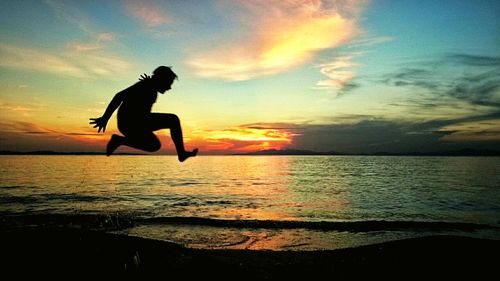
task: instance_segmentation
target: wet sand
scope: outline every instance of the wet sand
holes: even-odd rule
[[[185,248],[179,245],[167,242],[96,231],[67,228],[24,227],[0,230],[1,250],[1,271],[4,277],[11,276],[16,279],[31,276],[41,277],[78,278],[124,278],[147,277],[176,280],[180,279],[239,280],[319,280],[357,280],[361,279],[378,280],[388,280],[471,279],[476,280],[497,275],[496,255],[500,252],[500,240],[491,240],[453,236],[435,236],[407,239],[345,249],[317,251],[263,251],[241,250],[210,250]]]

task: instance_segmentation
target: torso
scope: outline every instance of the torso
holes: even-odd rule
[[[145,126],[148,124],[144,124],[147,120],[151,112],[152,107],[157,98],[157,91],[152,86],[149,81],[140,81],[128,88],[124,90],[125,92],[123,100],[118,110],[118,126],[120,130],[125,129],[140,128]]]

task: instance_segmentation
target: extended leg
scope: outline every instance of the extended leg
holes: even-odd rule
[[[153,130],[157,130],[166,128],[170,128],[171,137],[175,145],[178,156],[179,161],[182,162],[186,160],[187,158],[196,156],[198,149],[194,149],[193,151],[186,151],[184,146],[182,130],[179,118],[174,114],[170,114],[152,113],[153,126]]]

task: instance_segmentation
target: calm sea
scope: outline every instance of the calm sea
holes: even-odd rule
[[[174,156],[0,156],[0,211],[4,221],[34,219],[44,222],[72,218],[81,224],[89,218],[99,218],[100,225],[109,220],[121,221],[121,227],[109,230],[128,234],[172,241],[194,247],[266,249],[316,249],[345,247],[398,238],[440,233],[458,233],[464,235],[500,239],[500,157],[494,157],[301,156],[199,156],[180,164]]]

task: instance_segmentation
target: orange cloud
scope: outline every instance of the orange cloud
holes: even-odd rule
[[[59,128],[48,127],[44,125],[40,125],[33,123],[16,121],[18,122],[0,122],[0,133],[2,136],[2,141],[0,141],[0,150],[25,151],[45,150],[64,151],[103,151],[108,137],[102,134],[98,134],[87,129],[87,133],[70,133],[64,132]]]
[[[290,144],[296,134],[284,129],[257,127],[253,127],[249,125],[245,125],[228,129],[220,130],[197,132],[193,132],[192,139],[189,144],[191,146],[196,146],[200,147],[200,150],[206,152],[221,152],[226,153],[243,152],[247,152],[266,149],[280,149]]]
[[[242,40],[236,40],[224,46],[216,46],[217,49],[199,54],[191,58],[189,62],[196,70],[199,76],[222,78],[232,80],[247,80],[258,76],[274,74],[292,69],[310,60],[319,50],[338,47],[353,38],[359,32],[356,22],[356,17],[359,13],[365,1],[344,1],[340,3],[332,1],[242,1],[239,6],[241,13],[238,20],[242,23],[244,35]]]

